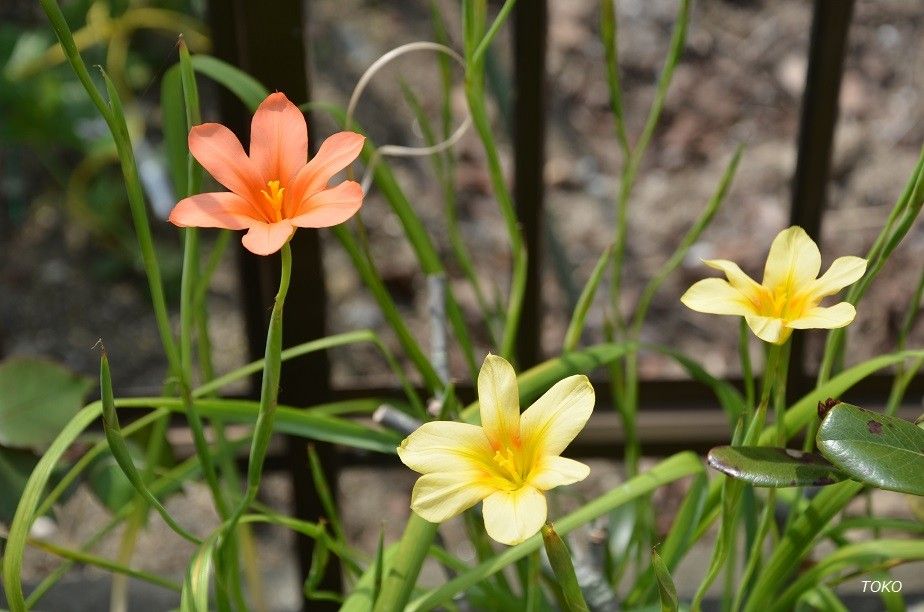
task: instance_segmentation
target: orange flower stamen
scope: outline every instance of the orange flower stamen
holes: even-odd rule
[[[277,222],[282,219],[282,207],[285,188],[280,188],[280,181],[276,180],[272,180],[267,183],[269,191],[261,189],[261,193],[270,204],[273,215],[273,220]]]

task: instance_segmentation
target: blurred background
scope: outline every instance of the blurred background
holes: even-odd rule
[[[99,365],[92,345],[102,336],[110,353],[118,394],[158,394],[165,371],[114,148],[104,126],[69,67],[50,49],[54,36],[33,0],[3,0],[0,13],[0,357],[25,356],[53,359],[78,374],[93,378]],[[642,337],[696,355],[716,377],[738,375],[737,327],[728,319],[697,314],[680,306],[678,297],[694,281],[710,274],[699,258],[730,258],[757,277],[771,240],[788,223],[801,97],[805,84],[813,4],[803,1],[703,0],[695,3],[686,46],[631,201],[625,305],[628,309],[708,201],[737,144],[746,144],[744,157],[722,211],[657,297]],[[546,212],[541,343],[547,355],[558,352],[574,303],[600,253],[611,243],[621,160],[613,131],[598,24],[599,4],[592,0],[549,1],[547,97]],[[839,255],[866,253],[912,170],[924,137],[924,14],[920,4],[898,0],[862,0],[856,3],[848,39],[822,244],[823,267]],[[211,51],[204,0],[84,0],[61,3],[73,31],[82,31],[86,63],[105,65],[114,76],[135,122],[137,155],[145,169],[152,214],[162,221],[174,202],[161,154],[160,78],[176,62],[176,33],[182,31],[193,53]],[[308,3],[312,99],[345,106],[360,74],[379,56],[404,42],[435,39],[429,1],[314,0]],[[510,261],[507,239],[491,189],[480,142],[470,134],[457,145],[455,175],[461,229],[488,299],[506,296]],[[425,145],[424,137],[402,90],[406,85],[436,122],[440,112],[439,75],[433,55],[412,53],[379,73],[358,107],[357,118],[377,144]],[[629,133],[641,131],[677,12],[675,0],[619,0],[619,52]],[[865,298],[853,329],[849,363],[894,349],[894,331],[917,282],[924,253],[924,234],[918,227],[911,232]],[[405,319],[420,339],[428,337],[426,282],[394,214],[373,187],[362,210],[371,252]],[[428,159],[392,161],[397,177],[446,259],[450,280],[483,354],[491,348],[472,290],[450,252],[442,191]],[[400,347],[340,246],[328,233],[321,233],[328,292],[328,333],[374,328],[400,357]],[[248,361],[236,255],[228,252],[208,297],[217,372],[224,372]],[[343,506],[352,537],[374,550],[380,513],[403,517],[412,474],[397,470],[386,477],[402,485],[391,492],[373,486],[378,477],[364,470],[344,470],[340,494],[364,490],[362,502]],[[374,350],[354,347],[332,351],[332,385],[340,389],[393,386],[392,376]],[[494,123],[506,164],[510,165],[510,37],[506,27],[495,47]],[[182,249],[177,229],[165,222],[153,222],[171,303],[177,303]],[[97,510],[92,497],[76,495],[71,514],[54,528],[77,540]],[[644,379],[682,378],[677,364],[659,355],[642,354],[639,368]],[[269,531],[264,547],[284,583],[297,572]],[[590,312],[586,342],[603,341],[605,291]],[[457,49],[461,19],[456,1],[438,1]],[[219,120],[215,89],[203,79],[203,117]],[[284,508],[290,493],[285,477],[274,477],[266,493]],[[310,129],[318,141],[338,129],[318,113]],[[823,334],[809,333],[805,367],[812,371]],[[466,112],[460,73],[451,102],[459,123]],[[191,517],[208,495],[194,490],[181,500]],[[281,610],[298,597],[298,585],[279,589]],[[616,473],[602,469],[588,491],[611,485]],[[41,577],[54,562],[36,554],[32,576]],[[452,353],[451,373],[463,379],[467,372],[460,354]],[[169,567],[172,556],[164,550],[146,562]],[[918,328],[909,345],[920,346],[924,331]]]
[[[2,195],[0,341],[4,355],[43,355],[63,362],[80,373],[94,373],[96,356],[88,349],[102,335],[120,364],[114,374],[127,393],[157,390],[164,374],[114,151],[103,124],[68,67],[45,52],[54,39],[39,8],[30,0],[7,0],[0,9],[0,191]],[[699,258],[730,258],[757,277],[772,236],[788,224],[790,189],[811,19],[811,3],[708,0],[695,4],[686,48],[668,96],[662,121],[645,159],[629,210],[632,224],[625,301],[628,307],[702,210],[738,142],[747,148],[723,210],[683,266],[658,294],[645,336],[652,342],[676,341],[685,352],[700,356],[716,376],[736,373],[735,325],[678,307],[677,298],[690,283],[710,273]],[[614,206],[621,163],[613,133],[597,21],[598,3],[588,0],[550,2],[546,180],[547,214],[543,340],[546,353],[558,351],[573,304],[598,256],[613,239]],[[866,252],[912,168],[924,133],[920,62],[924,59],[924,14],[913,2],[869,0],[857,3],[848,41],[828,205],[823,224],[824,266],[839,255]],[[210,50],[200,1],[64,2],[71,27],[88,27],[87,64],[119,65],[118,80],[143,126],[142,157],[156,166],[160,144],[159,79],[176,60],[176,30],[183,29],[193,52]],[[405,42],[434,39],[428,2],[309,2],[313,99],[345,106],[358,77],[379,55]],[[456,175],[460,225],[489,300],[506,294],[509,251],[479,144],[471,134],[458,145]],[[424,140],[402,93],[402,83],[414,91],[435,123],[440,107],[435,56],[419,53],[403,57],[379,74],[360,103],[357,116],[375,142],[423,146]],[[674,0],[618,2],[620,57],[630,134],[639,133],[667,47],[676,8]],[[424,280],[396,219],[373,188],[362,211],[372,251],[390,290],[414,330],[426,335]],[[860,360],[890,349],[889,330],[915,285],[924,244],[914,229],[865,300],[853,331],[856,342],[849,359]],[[484,352],[489,348],[479,326],[475,297],[449,252],[441,189],[428,159],[391,162],[450,267],[450,278]],[[324,257],[329,289],[329,333],[364,327],[377,329],[398,353],[398,346],[341,248],[325,233]],[[245,360],[234,257],[227,257],[209,297],[219,372]],[[352,348],[333,353],[334,385],[389,385],[390,375],[374,351]],[[121,53],[108,44],[107,22],[143,5],[189,14],[188,22],[155,29],[133,23],[120,29]],[[169,290],[177,296],[181,250],[177,230],[165,223],[154,223]],[[646,377],[682,376],[677,367],[658,355],[642,355],[641,368]],[[510,82],[507,31],[497,45],[498,80]],[[603,295],[590,314],[588,342],[602,340]],[[509,162],[508,122],[496,104],[497,138]],[[156,214],[162,218],[174,200],[166,188],[154,189]],[[203,80],[205,119],[218,120],[210,83]],[[319,113],[311,129],[318,140],[337,129]],[[440,2],[449,26],[461,24],[455,2]],[[460,79],[453,99],[458,122],[465,116]],[[457,355],[453,372],[465,374]]]

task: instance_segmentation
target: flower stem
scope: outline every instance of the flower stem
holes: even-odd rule
[[[281,270],[279,287],[275,298],[270,320],[266,344],[259,413],[255,427],[249,459],[247,478],[247,491],[239,509],[241,513],[256,497],[262,475],[263,466],[273,429],[275,413],[278,402],[278,395],[281,365],[283,308],[290,281],[292,261],[290,244],[286,242],[281,249]]]
[[[692,601],[691,610],[700,611],[702,601],[709,587],[718,576],[728,557],[730,549],[734,544],[734,536],[739,516],[738,507],[744,486],[743,482],[725,477],[722,484],[722,519],[709,568]],[[743,447],[757,443],[763,430],[773,390],[778,387],[780,375],[785,379],[787,369],[788,341],[786,345],[769,344],[764,370],[760,402],[746,429],[742,443]],[[750,552],[754,555],[759,546]]]
[[[281,250],[281,267],[279,287],[275,298],[268,329],[265,352],[260,402],[257,419],[254,429],[249,457],[246,491],[233,513],[225,523],[220,538],[223,540],[234,533],[241,518],[256,498],[262,478],[263,466],[273,432],[276,409],[278,404],[278,394],[281,366],[283,309],[290,282],[292,261],[290,244],[286,241]]]
[[[422,565],[427,555],[438,528],[437,524],[431,523],[414,513],[408,521],[393,563],[383,581],[380,595],[375,603],[374,612],[392,612],[404,609],[410,598]]]

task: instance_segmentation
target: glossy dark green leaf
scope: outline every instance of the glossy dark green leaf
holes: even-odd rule
[[[850,477],[880,488],[924,496],[924,431],[910,422],[841,402],[833,407],[824,417],[816,437],[817,446],[823,455]]]
[[[50,361],[30,358],[14,358],[0,364],[0,445],[17,448],[44,450],[81,408],[84,397],[90,386],[89,381]]]
[[[711,467],[733,477],[759,487],[772,487],[817,486],[830,484],[848,478],[826,459],[820,455],[791,449],[745,446],[723,446],[711,449],[707,458]]]

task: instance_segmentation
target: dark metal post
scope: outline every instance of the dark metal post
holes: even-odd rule
[[[209,15],[216,55],[248,72],[272,90],[282,91],[297,104],[309,99],[307,50],[304,37],[306,18],[301,1],[269,2],[254,0],[233,0],[228,2],[213,2]],[[293,259],[292,281],[285,306],[283,345],[290,346],[321,337],[325,334],[325,286],[318,232],[300,228],[292,241]],[[250,355],[255,359],[263,356],[266,330],[279,276],[279,257],[257,257],[241,249],[239,263]],[[306,407],[329,399],[329,365],[325,353],[318,353],[283,364],[280,403]],[[287,454],[294,492],[296,515],[307,520],[316,520],[324,514],[313,486],[307,464],[307,449],[303,440],[287,437]],[[222,90],[220,100],[223,119],[246,144],[249,133],[250,112],[228,92]],[[303,577],[307,576],[313,548],[312,539],[298,535],[297,550]],[[317,447],[331,483],[336,484],[336,454],[331,446],[318,443]],[[322,589],[338,591],[341,587],[339,564],[330,563]],[[334,610],[337,606],[324,602],[311,602],[311,610]]]
[[[822,216],[825,207],[835,129],[838,113],[838,101],[848,33],[854,4],[853,0],[815,0],[806,80],[798,138],[798,153],[792,189],[791,224],[803,227],[816,241],[820,241]],[[797,333],[793,340],[789,376],[791,394],[801,394],[807,382],[804,367],[804,339]]]
[[[519,2],[514,10],[514,59],[515,93],[513,120],[515,166],[514,195],[529,257],[524,303],[518,332],[517,347],[518,366],[525,369],[541,361],[542,297],[541,286],[542,254],[545,142],[545,97],[547,18],[547,0],[535,0],[531,2]]]

